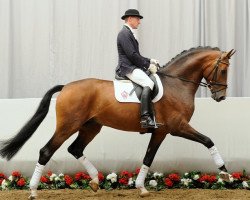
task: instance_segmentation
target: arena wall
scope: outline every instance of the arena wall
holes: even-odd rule
[[[196,98],[196,110],[190,123],[195,129],[211,138],[215,143],[226,163],[226,165],[230,171],[239,171],[245,169],[250,173],[250,159],[249,155],[250,149],[250,133],[249,129],[250,109],[250,98],[227,98],[225,101],[218,103],[209,98]],[[141,135],[137,133],[126,132],[104,127],[100,133],[85,150],[85,154],[88,158],[99,170],[105,173],[114,172],[118,172],[121,170],[133,170],[141,165],[150,138],[150,134]],[[184,172],[192,170],[199,170],[207,172],[217,172],[217,169],[206,148],[200,144],[180,138],[168,135],[160,147],[153,164],[151,168],[152,171],[167,172],[174,172],[172,171]],[[51,106],[48,115],[32,137],[12,160],[8,162],[0,158],[0,171],[8,174],[14,170],[20,170],[24,175],[29,176],[33,173],[34,167],[39,155],[39,151],[47,142],[53,134],[55,127],[55,99],[52,99]],[[25,123],[34,113],[40,101],[39,97],[34,99],[0,99],[0,139],[6,139],[12,137]],[[51,170],[56,173],[74,173],[83,169],[73,157],[67,152],[67,148],[77,135],[75,134],[64,143],[61,147],[54,155],[47,165],[45,170]]]

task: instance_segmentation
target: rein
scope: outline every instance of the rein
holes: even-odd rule
[[[221,60],[222,53],[219,58],[217,60],[216,64],[215,64],[213,69],[209,74],[207,78],[208,79],[213,72],[214,72],[212,80],[207,83],[200,81],[202,82],[196,82],[192,80],[187,79],[182,77],[176,76],[170,74],[166,74],[158,71],[157,74],[159,74],[168,77],[172,78],[176,78],[182,81],[191,83],[204,87],[208,87],[211,91],[213,93],[211,94],[218,92],[227,88],[227,84],[223,84],[223,83],[216,82],[218,69],[219,68],[219,64],[221,63],[229,65],[230,64]],[[213,85],[222,86],[224,86],[224,88],[214,91],[212,91],[211,89]]]
[[[168,74],[166,74],[162,72],[157,72],[157,74],[161,74],[161,75],[173,78],[176,78],[182,81],[191,83],[204,87],[209,87],[210,84],[208,84],[204,82],[197,82],[183,78],[184,77],[175,76]]]

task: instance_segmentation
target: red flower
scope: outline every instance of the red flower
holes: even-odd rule
[[[137,176],[139,174],[140,170],[140,168],[137,168],[135,172]]]
[[[22,178],[18,180],[17,185],[21,187],[25,185],[26,183],[25,179],[23,178]]]
[[[100,182],[104,181],[104,176],[100,171],[98,174],[98,178]]]
[[[209,179],[210,184],[211,183],[215,183],[217,180],[216,176],[215,175],[211,175]]]
[[[64,178],[67,185],[71,185],[73,183],[73,179],[68,175],[65,175]]]
[[[77,180],[78,181],[82,179],[87,180],[91,180],[91,177],[88,175],[82,172],[79,172],[75,174],[75,180]]]
[[[0,173],[0,178],[5,178],[5,175],[2,173]]]
[[[83,175],[83,179],[87,180],[91,180],[91,177],[89,175],[85,174]]]
[[[130,178],[134,175],[133,174],[127,171],[122,171],[121,174],[122,177],[126,177]]]
[[[240,178],[244,175],[240,172],[234,172],[233,174],[232,172],[232,177],[235,179],[242,179]]]
[[[167,177],[170,177],[168,178],[175,182],[179,182],[180,180],[180,176],[177,174],[171,174]]]
[[[206,175],[201,176],[199,179],[200,182],[208,182],[209,178],[209,175],[205,174]]]
[[[44,183],[48,183],[49,181],[49,180],[46,176],[42,176],[40,179],[41,182]]]
[[[120,180],[119,178],[119,183],[123,185],[128,185],[128,179],[126,178],[121,178]]]
[[[200,182],[204,182],[213,183],[217,181],[217,179],[215,175],[211,175],[211,176],[206,174],[202,176],[201,176],[199,180]]]
[[[52,171],[49,170],[47,173],[49,177],[50,176],[52,175]]]
[[[12,176],[19,177],[21,176],[20,172],[16,171],[13,171],[12,174]]]
[[[173,187],[173,183],[170,178],[166,178],[165,181],[166,186],[170,188]]]
[[[77,181],[81,179],[82,175],[82,174],[83,173],[79,172],[75,174],[75,180],[77,180]]]

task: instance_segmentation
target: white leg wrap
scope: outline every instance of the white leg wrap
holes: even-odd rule
[[[44,165],[39,165],[41,164],[37,163],[35,169],[35,170],[32,176],[30,183],[30,187],[31,191],[36,190],[40,181],[41,176],[43,171],[45,167]]]
[[[85,168],[90,176],[92,180],[97,181],[95,182],[99,183],[98,178],[98,172],[97,170],[92,163],[88,160],[87,159],[85,156],[83,156],[78,159],[78,160]]]
[[[139,173],[136,180],[136,188],[144,188],[144,185],[145,179],[147,175],[149,169],[150,168],[145,165],[142,165]]]
[[[211,155],[214,160],[214,161],[218,168],[222,167],[224,164],[224,162],[216,147],[214,146],[210,148],[209,147],[209,151]]]

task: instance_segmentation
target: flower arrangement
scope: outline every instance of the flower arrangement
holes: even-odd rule
[[[11,175],[7,178],[3,173],[0,173],[0,189],[26,189],[28,188],[29,180],[25,177],[19,172],[17,171],[13,171]]]
[[[157,172],[152,173],[148,173],[145,182],[145,187],[150,190],[158,190],[178,188],[192,188],[215,189],[250,189],[250,176],[246,174],[246,171],[240,172],[233,172],[231,177],[228,182],[223,181],[218,174],[214,174],[202,173],[198,171],[191,171],[182,175],[175,173],[165,174]],[[62,173],[58,175],[49,171],[41,177],[38,189],[62,189],[66,188],[75,189],[90,189],[89,184],[91,180],[90,176],[83,172],[79,172],[72,176]],[[140,169],[139,168],[132,172],[126,171],[122,171],[117,174],[113,172],[105,176],[101,172],[100,171],[98,175],[99,179],[99,185],[101,189],[111,190],[114,189],[131,189],[135,188],[135,181],[139,173]],[[11,175],[7,178],[6,174],[0,173],[0,190],[19,189],[28,189],[29,185],[30,179],[25,177],[18,171],[13,171]]]

